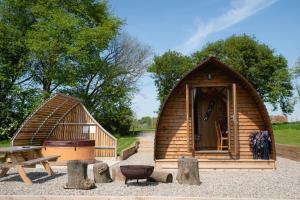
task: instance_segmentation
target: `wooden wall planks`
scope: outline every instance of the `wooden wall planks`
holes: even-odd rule
[[[93,124],[96,123],[86,112],[82,105],[80,104],[74,108],[69,114],[65,116],[60,125],[55,128],[52,135],[51,135],[50,139],[67,140],[82,139],[86,139],[95,140],[95,146],[101,147],[103,148],[96,149],[95,153],[97,157],[115,157],[115,148],[110,148],[115,146],[115,140],[103,130],[103,128]],[[83,133],[83,126],[96,126],[96,133]],[[70,123],[82,123],[78,125],[74,124],[67,124]],[[111,147],[109,148],[104,148],[105,147]]]

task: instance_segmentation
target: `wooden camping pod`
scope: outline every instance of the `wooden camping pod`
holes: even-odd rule
[[[108,132],[95,120],[82,103],[80,99],[59,93],[57,93],[42,103],[24,122],[17,131],[12,139],[11,145],[15,146],[36,145],[43,145],[44,140],[95,140],[95,157],[107,157],[116,158],[117,154],[117,139]],[[93,131],[85,133],[83,129],[90,130],[92,126]]]
[[[157,123],[155,135],[155,146],[154,153],[157,167],[166,168],[173,168],[177,159],[186,156],[192,156],[197,158],[203,162],[198,164],[200,168],[237,168],[275,168],[276,155],[274,138],[271,124],[266,107],[254,87],[240,74],[214,57],[210,57],[203,62],[184,76],[172,90],[161,107]],[[269,131],[272,141],[271,145],[270,160],[266,161],[252,159],[252,151],[248,142],[250,134],[255,130],[260,131],[265,130]],[[216,137],[215,131],[214,120],[221,117],[226,119],[226,127],[228,134],[228,150],[224,151],[218,151],[215,143],[210,142]],[[203,132],[207,132],[206,139],[204,139]]]

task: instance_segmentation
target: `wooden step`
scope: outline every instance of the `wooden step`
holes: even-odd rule
[[[228,159],[198,159],[199,163],[199,169],[202,170],[218,170],[216,169],[223,170],[263,170],[265,169],[272,170],[276,169],[275,160],[264,160],[242,159],[238,160]],[[178,164],[177,163],[177,159],[159,159],[155,161],[155,167],[161,169],[177,169]]]

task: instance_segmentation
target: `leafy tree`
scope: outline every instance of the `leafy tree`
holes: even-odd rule
[[[75,84],[74,79],[79,68],[92,62],[99,57],[99,53],[105,50],[109,43],[115,36],[122,22],[110,14],[107,7],[106,2],[91,0],[73,2],[75,1],[46,0],[48,1],[33,1],[27,4],[27,8],[31,11],[29,16],[35,20],[25,35],[26,41],[26,45],[29,50],[31,66],[30,74],[35,82],[40,85],[45,93],[49,94],[61,86]]]
[[[151,128],[155,128],[156,120],[156,118],[148,116],[144,116],[146,117],[143,117],[138,120],[139,126],[140,128],[144,128],[148,129]]]
[[[300,57],[297,61],[294,71],[295,76],[296,80],[299,79],[300,79]],[[300,83],[295,83],[297,84],[296,87],[299,97],[300,97]]]
[[[127,134],[130,128],[133,117],[133,113],[131,109],[132,97],[133,93],[138,90],[136,83],[141,76],[145,71],[149,64],[150,51],[149,47],[139,42],[134,38],[124,33],[122,33],[112,40],[107,49],[102,53],[100,57],[95,57],[94,62],[86,63],[83,68],[79,69],[79,72],[75,80],[77,84],[73,87],[69,88],[65,91],[70,94],[83,99],[84,103],[96,118],[99,122],[100,121],[107,130],[119,134]]]
[[[39,98],[39,94],[36,89],[31,88],[27,85],[23,85],[31,78],[25,75],[30,66],[27,64],[28,50],[25,45],[25,40],[24,36],[32,20],[27,17],[26,3],[25,1],[1,1],[0,4],[0,111],[0,139],[6,139],[12,136],[12,135],[18,126],[31,111],[34,107]]]
[[[218,59],[232,67],[239,72],[251,82],[265,102],[271,103],[274,109],[278,109],[278,103],[283,113],[287,114],[292,112],[295,103],[292,97],[292,91],[291,76],[288,70],[287,60],[281,55],[276,55],[274,49],[272,49],[265,44],[259,42],[253,37],[246,35],[235,36],[235,35],[224,40],[220,40],[209,44],[200,51],[193,54],[193,61],[198,63],[209,56],[213,55]]]
[[[148,72],[152,73],[158,92],[158,98],[162,104],[162,102],[163,102],[170,91],[174,86],[182,77],[182,76],[194,66],[190,57],[182,55],[183,54],[173,51],[169,51],[160,56],[156,56],[155,55],[153,64],[149,67]]]
[[[34,0],[30,1],[22,0],[0,0],[0,107],[1,111],[0,118],[1,123],[0,128],[0,137],[9,137],[40,100],[42,93],[44,98],[49,96],[53,91],[77,84],[75,81],[78,74],[82,72],[81,68],[87,68],[97,64],[102,60],[99,57],[100,53],[106,50],[110,42],[117,34],[122,23],[119,19],[113,16],[109,11],[105,1],[87,0],[71,1],[49,0]]]
[[[145,127],[150,128],[151,127],[152,119],[150,116],[144,116],[146,117],[141,117],[143,118],[139,119],[139,122],[142,127]]]

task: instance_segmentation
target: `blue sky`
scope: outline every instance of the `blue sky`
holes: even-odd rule
[[[260,41],[275,49],[277,54],[281,54],[287,59],[290,68],[294,66],[298,57],[300,56],[300,0],[211,0],[207,1],[195,0],[153,0],[149,1],[143,0],[109,0],[110,10],[117,16],[126,20],[126,24],[123,29],[132,35],[136,37],[142,42],[150,45],[155,55],[159,55],[170,49],[182,52],[187,55],[202,48],[208,42],[212,42],[220,39],[224,39],[234,34],[247,34],[254,35]],[[154,83],[149,74],[145,74],[139,82],[140,92],[135,96],[133,108],[138,117],[145,116],[155,116],[159,105],[156,89]],[[299,101],[295,107],[295,112],[289,116],[290,120],[300,120],[300,105]],[[280,114],[280,111],[273,112],[270,106],[267,105],[270,114]]]

